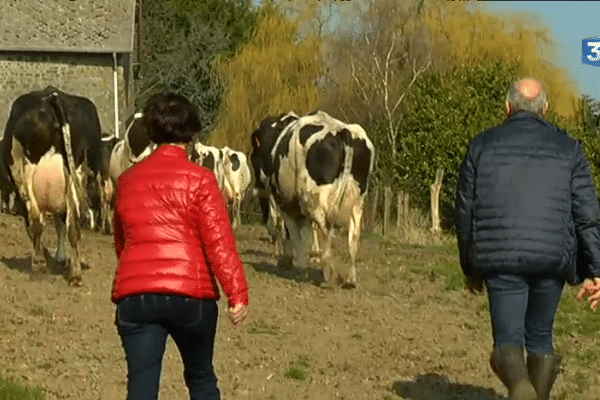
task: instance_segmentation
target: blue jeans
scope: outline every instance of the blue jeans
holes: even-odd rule
[[[162,363],[167,337],[169,333],[179,349],[184,366],[184,378],[189,391],[191,400],[220,400],[220,393],[212,364],[218,309],[215,301],[203,301],[180,296],[151,294],[145,294],[126,298],[117,304],[115,323],[126,354],[128,370],[128,393],[127,400],[143,400],[158,399]]]
[[[542,354],[553,353],[553,326],[556,312],[565,282],[564,278],[553,276],[523,275],[507,275],[500,274],[486,277],[486,281],[494,341],[494,346],[498,347],[503,344],[510,344],[525,348],[529,351]]]

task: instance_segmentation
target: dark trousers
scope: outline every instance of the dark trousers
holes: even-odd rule
[[[494,346],[498,347],[503,344],[510,344],[525,347],[528,351],[545,354],[553,352],[553,329],[556,312],[565,282],[563,278],[550,276],[512,275],[494,275],[486,278],[494,342]]]
[[[170,333],[179,350],[184,364],[184,377],[192,400],[220,400],[220,395],[212,362],[218,311],[216,301],[203,301],[180,296],[148,294],[125,298],[117,306],[115,323],[126,354],[128,369],[128,400],[149,400],[158,398],[162,362],[167,338]]]

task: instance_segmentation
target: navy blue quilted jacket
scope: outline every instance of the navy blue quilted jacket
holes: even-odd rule
[[[457,191],[455,218],[462,269],[468,277],[479,277],[500,273],[515,273],[572,276],[577,264],[580,271],[576,280],[600,275],[600,210],[589,167],[580,143],[541,117],[530,112],[519,112],[506,119],[505,123],[480,134],[472,140],[461,169]]]

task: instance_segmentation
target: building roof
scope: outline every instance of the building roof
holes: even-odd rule
[[[133,48],[135,13],[135,0],[0,0],[0,51],[30,51],[103,53],[108,52],[131,52]]]

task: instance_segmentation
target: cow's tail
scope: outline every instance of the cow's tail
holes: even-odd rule
[[[351,145],[345,145],[345,151],[343,171],[341,177],[340,187],[336,194],[335,199],[333,203],[333,207],[330,208],[330,212],[328,217],[330,225],[334,226],[341,208],[341,204],[342,202],[348,186],[352,165],[354,150]]]
[[[75,205],[75,217],[78,222],[80,216],[86,214],[90,207],[88,197],[84,188],[83,182],[80,181],[78,176],[73,153],[70,126],[62,99],[57,91],[51,94],[50,100],[59,121],[63,138],[69,173],[68,181],[70,186],[70,190],[76,197],[79,201],[74,201]]]

